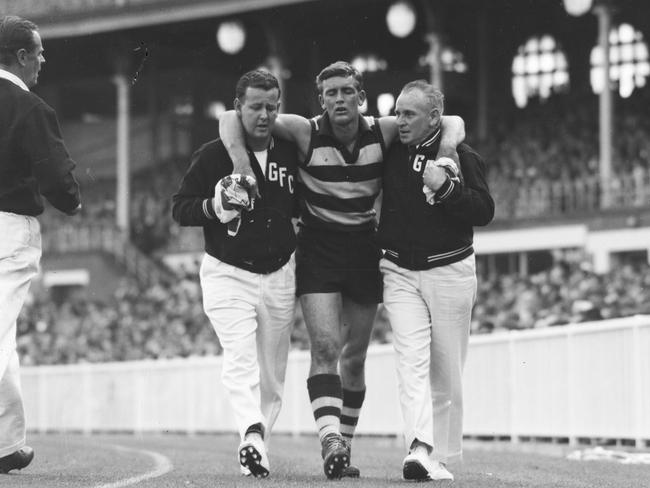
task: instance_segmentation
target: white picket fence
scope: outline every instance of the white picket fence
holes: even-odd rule
[[[592,323],[471,337],[465,376],[465,431],[466,435],[507,437],[515,441],[525,437],[568,438],[571,442],[581,438],[627,439],[644,446],[650,439],[650,315]],[[77,431],[234,432],[232,413],[220,380],[221,357],[34,367],[22,368],[22,379],[28,427],[36,431]],[[402,436],[392,345],[371,347],[366,364],[367,396],[357,433]],[[306,390],[309,361],[308,351],[293,351],[290,355],[283,408],[274,431],[295,434],[316,432]]]

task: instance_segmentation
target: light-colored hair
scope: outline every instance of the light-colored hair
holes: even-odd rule
[[[408,83],[402,88],[401,93],[405,93],[416,90],[422,92],[432,109],[437,109],[442,117],[444,110],[444,96],[442,92],[425,80],[416,80]]]
[[[17,16],[2,16],[0,19],[0,63],[7,66],[13,64],[16,60],[16,54],[21,48],[31,52],[36,48],[33,32],[38,30],[37,25],[30,21]]]

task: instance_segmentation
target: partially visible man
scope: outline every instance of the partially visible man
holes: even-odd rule
[[[365,397],[365,360],[378,304],[381,300],[380,250],[376,242],[375,200],[380,193],[385,149],[398,137],[395,117],[364,117],[359,112],[366,98],[361,73],[347,62],[338,61],[324,68],[316,78],[319,101],[325,113],[310,120],[297,115],[283,114],[278,117],[277,134],[296,143],[299,151],[299,185],[300,227],[296,257],[297,293],[300,299],[311,346],[311,364],[307,386],[322,448],[323,468],[327,478],[359,477],[359,468],[350,465],[351,443]],[[221,135],[232,158],[240,168],[246,165],[240,131],[231,114],[223,114],[220,124]],[[446,117],[445,140],[440,149],[444,155],[455,155],[456,146],[464,139],[464,124],[459,117]]]
[[[71,215],[80,209],[79,187],[72,174],[75,165],[65,147],[54,110],[28,89],[36,85],[41,65],[45,62],[41,38],[34,23],[15,16],[5,16],[0,18],[0,227],[2,234],[0,241],[0,474],[26,467],[34,457],[33,449],[26,445],[26,430],[19,376],[19,360],[16,348],[17,318],[26,298],[32,278],[37,274],[41,255],[41,241],[39,221],[35,217],[44,211],[43,196],[58,210]]]
[[[457,147],[460,165],[447,158],[436,159],[441,139],[441,122],[444,106],[442,93],[425,81],[414,81],[404,86],[396,102],[396,114],[401,144],[394,145],[388,153],[383,182],[383,205],[377,240],[385,253],[380,263],[384,282],[383,301],[392,330],[396,357],[400,399],[404,420],[404,435],[408,453],[403,462],[403,477],[407,480],[453,480],[453,476],[446,468],[446,463],[459,459],[462,452],[462,373],[467,349],[472,308],[476,298],[477,283],[473,245],[473,226],[487,225],[494,216],[494,203],[485,180],[485,164],[479,155],[465,143]]]
[[[264,70],[255,70],[242,75],[237,84],[234,106],[245,135],[247,154],[256,179],[261,197],[253,206],[250,202],[242,175],[232,175],[233,164],[221,140],[209,141],[195,153],[178,191],[173,197],[173,218],[183,226],[202,226],[205,240],[205,252],[200,271],[204,309],[223,347],[222,379],[229,396],[240,435],[238,454],[241,474],[268,477],[270,469],[266,444],[280,410],[295,309],[295,262],[293,256],[296,240],[292,222],[297,168],[296,145],[285,140],[274,139],[271,134],[279,108],[280,89],[277,79]]]

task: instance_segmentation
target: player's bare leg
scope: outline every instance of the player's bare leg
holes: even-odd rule
[[[342,404],[342,393],[341,380],[337,370],[342,344],[340,327],[342,303],[340,293],[314,293],[301,296],[301,304],[311,344],[311,359],[310,376],[307,383],[310,399],[322,446],[322,455],[324,463],[324,472],[328,478],[340,478],[343,470],[349,465],[349,454],[340,432],[340,420]]]
[[[360,390],[365,389],[365,362],[377,309],[377,303],[361,304],[344,297],[342,301],[342,314],[341,333],[344,344],[342,348],[340,359],[340,370],[343,388],[354,390]]]
[[[343,405],[341,419],[341,431],[349,451],[365,396],[365,362],[377,309],[377,304],[360,304],[344,296],[341,327],[344,345],[342,349],[340,361],[340,369],[343,391]],[[351,465],[343,471],[343,476],[357,478],[360,474],[359,468]]]
[[[310,376],[321,374],[337,374],[337,368],[342,346],[342,340],[340,328],[342,305],[341,295],[337,293],[311,293],[300,297],[303,314],[311,345],[311,357]]]

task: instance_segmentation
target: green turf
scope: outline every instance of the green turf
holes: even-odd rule
[[[78,488],[83,487],[107,487],[121,480],[135,477],[153,469],[155,463],[149,456],[136,452],[122,450],[119,446],[158,453],[171,461],[174,469],[165,475],[129,486],[152,488],[281,487],[383,487],[412,485],[401,480],[401,461],[404,455],[399,441],[388,438],[361,438],[354,441],[353,462],[361,468],[362,478],[358,480],[327,481],[322,473],[318,443],[315,437],[276,436],[272,440],[270,457],[272,474],[262,481],[239,476],[236,452],[237,440],[234,436],[199,435],[195,436],[169,435],[52,435],[29,435],[28,442],[35,448],[36,458],[29,468],[16,474],[0,476],[0,487]],[[571,449],[555,446],[510,445],[472,442],[466,445],[465,462],[450,468],[457,478],[455,482],[417,484],[416,486],[450,486],[462,488],[557,487],[568,488],[650,488],[650,465],[627,465],[604,461],[569,461],[565,455]]]

